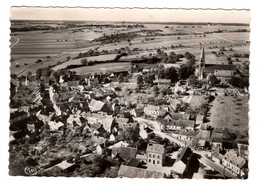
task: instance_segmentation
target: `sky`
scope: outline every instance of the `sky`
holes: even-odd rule
[[[250,11],[244,9],[238,10],[208,9],[142,9],[126,9],[92,8],[40,8],[18,7],[11,7],[11,20],[72,20],[95,21],[123,21],[146,22],[209,22],[232,23],[250,23]]]

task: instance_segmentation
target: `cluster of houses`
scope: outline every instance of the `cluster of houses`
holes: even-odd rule
[[[177,83],[171,89],[174,94],[187,94],[177,98],[173,96],[169,96],[166,103],[161,105],[147,104],[133,108],[126,108],[125,102],[121,101],[118,95],[122,90],[124,86],[134,89],[137,87],[137,83],[125,83],[111,82],[98,87],[98,81],[94,78],[85,78],[86,84],[92,88],[88,89],[77,81],[60,82],[57,87],[46,85],[42,91],[36,83],[27,83],[23,84],[13,81],[14,96],[11,97],[15,101],[20,100],[24,104],[30,99],[31,105],[25,105],[18,108],[11,108],[10,123],[10,142],[18,142],[22,138],[35,139],[46,127],[50,131],[50,135],[58,135],[60,138],[67,137],[68,133],[72,133],[74,137],[68,141],[72,151],[77,151],[81,156],[93,154],[102,155],[108,152],[111,157],[120,159],[123,163],[120,167],[118,173],[118,177],[160,178],[177,176],[184,177],[191,164],[191,160],[194,156],[194,151],[207,150],[212,151],[207,157],[215,163],[229,170],[237,176],[243,176],[243,168],[247,165],[247,160],[245,156],[239,155],[240,150],[234,152],[225,141],[221,130],[211,128],[205,120],[205,115],[201,114],[193,115],[179,111],[181,106],[185,103],[191,106],[194,99],[204,98],[190,90],[187,84]],[[138,150],[134,147],[129,147],[129,142],[120,140],[120,135],[130,129],[133,130],[139,126],[139,137],[146,140],[153,130],[161,137],[169,139],[173,143],[177,143],[181,148],[173,164],[169,165],[166,160],[168,156],[166,146],[156,143],[149,143],[144,153]],[[214,72],[216,76],[226,80],[227,71],[208,68],[206,67],[203,72]],[[64,170],[70,168],[75,164],[65,160],[54,166]],[[170,80],[164,79],[157,79],[154,83],[164,86],[170,84]],[[41,151],[47,142],[41,141],[32,148]],[[69,156],[73,153],[61,150],[57,152],[62,156]],[[229,76],[233,75],[233,68],[231,65],[228,74]],[[55,149],[51,149],[43,154],[51,153]],[[117,79],[112,75],[109,80],[110,81]],[[221,90],[217,91],[219,96],[222,95]]]

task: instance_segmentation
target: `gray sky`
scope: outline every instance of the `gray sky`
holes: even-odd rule
[[[11,9],[11,20],[19,19],[20,20],[75,20],[98,21],[132,21],[163,22],[219,22],[228,23],[250,23],[250,12],[247,10],[203,10],[167,9],[124,9],[86,8],[30,8],[26,7],[20,8],[16,7]]]

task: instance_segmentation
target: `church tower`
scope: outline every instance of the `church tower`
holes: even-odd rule
[[[205,64],[205,59],[204,46],[202,46],[201,54],[199,60],[199,65],[198,76],[201,80],[204,76]]]

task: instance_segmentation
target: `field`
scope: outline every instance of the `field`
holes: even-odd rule
[[[103,74],[107,72],[117,72],[126,70],[130,69],[131,65],[130,63],[122,62],[115,62],[113,63],[107,63],[97,64],[93,66],[86,66],[73,69],[71,69],[71,71],[75,71],[78,74],[90,74],[99,73],[103,73]]]
[[[213,106],[210,110],[210,125],[217,128],[226,128],[234,130],[238,135],[242,135],[246,134],[247,131],[248,133],[248,110],[249,112],[248,98],[246,97],[242,97],[222,96],[223,97],[217,96],[213,102]]]
[[[125,48],[132,50],[137,49],[138,53],[128,55],[128,56],[121,59],[137,58],[142,56],[155,55],[158,48],[167,53],[173,51],[177,54],[182,53],[189,52],[199,58],[201,45],[204,45],[205,49],[207,63],[216,63],[218,64],[227,63],[226,59],[228,55],[236,52],[245,53],[249,53],[249,48],[245,41],[249,41],[249,32],[230,32],[216,33],[217,30],[232,31],[240,29],[250,29],[246,26],[227,26],[223,25],[209,26],[204,25],[200,26],[161,24],[143,24],[145,28],[132,28],[122,27],[121,23],[117,23],[112,27],[83,27],[77,28],[77,27],[62,29],[63,26],[66,26],[66,23],[57,22],[57,24],[45,22],[40,26],[47,26],[56,27],[57,29],[20,32],[12,32],[10,40],[12,62],[10,68],[12,73],[21,75],[25,75],[28,71],[35,72],[37,68],[41,67],[52,66],[55,70],[66,67],[68,65],[80,63],[80,59],[72,60],[81,52],[88,52],[90,49],[98,51],[107,50],[110,54],[103,55],[92,57],[87,57],[88,61],[97,60],[101,61],[114,59],[115,55],[115,51]],[[93,40],[102,36],[106,35],[126,33],[132,33],[134,32],[139,35],[132,39],[130,43],[127,39],[112,43],[106,43],[94,42]],[[228,49],[232,47],[233,51],[227,51],[222,57],[216,57],[211,51],[218,52],[221,45]],[[34,22],[21,23],[17,24],[17,28],[22,27],[23,24],[35,26],[40,25],[39,21]],[[216,32],[212,34],[203,34],[210,31]],[[39,59],[43,61],[40,63],[34,63]],[[70,57],[70,60],[67,61],[66,57]],[[80,25],[84,23],[77,23]]]

